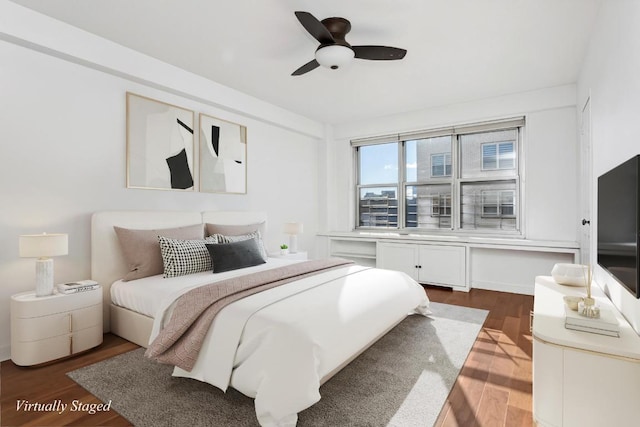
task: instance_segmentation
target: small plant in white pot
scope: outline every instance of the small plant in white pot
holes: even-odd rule
[[[286,255],[290,252],[289,251],[288,245],[284,244],[283,243],[280,247],[280,251],[281,255]]]

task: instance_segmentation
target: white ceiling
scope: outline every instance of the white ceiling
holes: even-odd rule
[[[316,120],[334,124],[576,82],[600,0],[246,0],[242,1],[194,0],[12,0],[15,2],[220,83]],[[308,11],[321,20],[334,15],[351,20],[352,30],[346,37],[352,45],[377,44],[406,48],[408,52],[403,61],[372,61],[356,60],[348,67],[336,71],[320,68],[302,76],[291,77],[293,71],[311,59],[318,44],[303,28],[294,16],[296,10]]]

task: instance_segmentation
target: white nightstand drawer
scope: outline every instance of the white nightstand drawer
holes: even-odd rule
[[[72,354],[72,336],[69,334],[36,341],[24,342],[19,342],[13,341],[11,347],[11,358],[15,364],[22,366],[26,366],[38,364],[68,356]]]
[[[72,311],[82,307],[86,307],[102,303],[102,289],[99,288],[94,290],[72,294],[62,294],[54,293],[53,295],[41,297],[36,297],[33,292],[26,292],[12,296],[11,301],[11,313],[13,317],[22,318],[41,317],[47,315]]]
[[[100,325],[77,331],[76,333],[63,335],[29,342],[19,342],[13,341],[11,348],[11,358],[16,365],[23,366],[27,366],[39,364],[68,356],[97,346],[102,343],[102,326]]]
[[[103,334],[102,325],[100,325],[78,331],[73,334],[73,340],[72,347],[73,353],[80,352],[97,346],[101,344],[103,340]]]
[[[45,316],[26,318],[16,318],[12,319],[12,336],[15,336],[17,341],[24,342],[39,340],[62,335],[73,333],[83,329],[102,325],[102,304],[97,304],[92,306],[72,311]]]
[[[35,341],[21,342],[13,341],[11,344],[11,359],[16,365],[23,366],[35,365],[68,356],[97,346],[102,343],[102,325],[96,326],[78,331],[72,334],[67,334]]]

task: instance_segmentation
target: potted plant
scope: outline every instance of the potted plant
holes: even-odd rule
[[[282,244],[280,247],[280,251],[281,255],[287,255],[289,253],[289,249],[287,245],[286,244]]]

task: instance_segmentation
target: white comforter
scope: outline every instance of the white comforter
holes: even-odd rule
[[[423,288],[403,273],[351,265],[293,282],[240,300],[224,308],[213,321],[193,370],[188,372],[176,367],[172,375],[192,378],[209,383],[225,391],[229,385],[246,395],[255,398],[256,417],[262,426],[295,426],[298,413],[320,400],[319,388],[322,380],[412,311],[423,314],[429,314],[427,298]],[[152,341],[170,315],[173,301],[166,299],[155,317]]]

